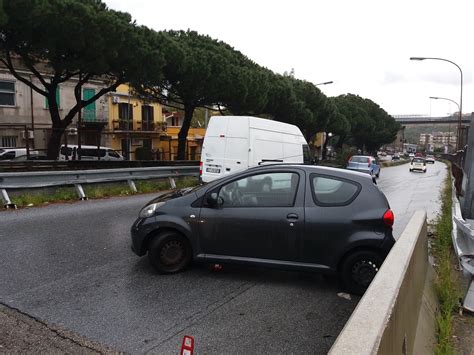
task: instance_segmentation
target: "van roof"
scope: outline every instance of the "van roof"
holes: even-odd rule
[[[97,146],[95,145],[81,145],[81,148],[90,149],[97,149]],[[78,148],[80,146],[73,144],[69,144],[67,145],[68,149],[69,147],[73,148],[74,147]],[[113,148],[102,146],[100,146],[99,149],[109,149],[114,150]],[[63,147],[67,147],[64,144],[60,146]]]

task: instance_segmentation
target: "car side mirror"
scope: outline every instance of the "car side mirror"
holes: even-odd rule
[[[223,197],[217,196],[219,195],[215,192],[209,194],[206,200],[207,204],[212,208],[216,208],[222,206],[222,205],[224,202],[222,198]]]

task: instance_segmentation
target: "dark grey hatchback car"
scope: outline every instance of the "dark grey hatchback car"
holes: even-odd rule
[[[340,274],[346,288],[353,293],[362,294],[369,285],[395,241],[392,235],[393,215],[386,198],[367,174],[340,169],[312,166],[279,164],[252,168],[198,187],[184,189],[164,194],[151,201],[140,211],[139,216],[131,228],[132,250],[139,256],[147,254],[151,263],[160,273],[172,273],[184,270],[193,259],[216,263],[241,263],[280,268]]]

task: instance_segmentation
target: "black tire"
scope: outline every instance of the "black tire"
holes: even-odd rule
[[[412,172],[412,169],[409,169],[410,172]]]
[[[181,271],[187,267],[191,260],[192,256],[192,249],[188,240],[180,234],[172,231],[168,231],[154,237],[150,244],[148,251],[148,257],[151,264],[159,273],[175,273]]]
[[[380,170],[376,175],[377,178],[381,177],[380,176]]]
[[[341,273],[341,278],[346,289],[351,293],[359,295],[362,295],[368,287],[378,271],[384,260],[381,254],[370,250],[359,250],[347,256],[342,263],[340,271]]]

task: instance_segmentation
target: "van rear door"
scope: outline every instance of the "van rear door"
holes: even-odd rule
[[[221,177],[223,174],[224,152],[225,152],[226,141],[224,138],[216,136],[206,136],[203,146],[201,159],[202,165],[202,175],[201,177],[204,182],[209,182],[216,179]]]

